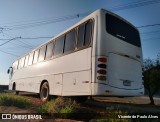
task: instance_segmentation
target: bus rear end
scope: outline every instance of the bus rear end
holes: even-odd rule
[[[144,90],[142,76],[142,52],[140,38],[138,30],[128,22],[116,15],[111,13],[104,10],[100,10],[99,24],[98,33],[97,35],[99,40],[97,40],[95,62],[95,78],[94,93],[92,94],[101,95],[123,96],[137,96],[142,95],[144,94]]]

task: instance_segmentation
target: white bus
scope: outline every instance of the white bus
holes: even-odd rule
[[[91,96],[136,96],[143,95],[144,91],[142,76],[142,51],[140,38],[138,30],[131,24],[119,16],[106,10],[101,9],[92,13],[73,26],[52,39],[23,56],[14,62],[12,66],[9,70],[10,78],[9,86],[9,90],[32,92],[40,94],[40,98],[44,101],[47,100],[49,95],[64,96],[78,96],[84,98]]]

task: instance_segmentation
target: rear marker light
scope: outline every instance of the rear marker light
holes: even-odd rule
[[[106,76],[98,76],[97,79],[100,80],[106,80]]]
[[[98,64],[98,67],[101,68],[106,68],[107,67],[106,64]]]
[[[106,70],[98,70],[97,73],[102,74],[106,74]]]
[[[103,62],[107,62],[107,59],[105,58],[98,58],[98,61]]]

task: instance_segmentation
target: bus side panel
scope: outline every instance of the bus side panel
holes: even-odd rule
[[[62,85],[63,81],[63,77],[62,74],[56,74],[58,75],[54,75],[54,82],[52,87],[50,84],[50,88],[52,92],[53,90],[53,95],[60,95],[61,97],[62,93],[62,87],[63,83]]]
[[[64,89],[66,86],[68,90],[71,87],[67,85],[68,79],[66,79],[68,76],[71,81],[74,80],[74,77],[70,77],[70,73],[73,73],[77,81],[81,82],[81,84],[76,84],[79,85],[75,87],[81,88],[81,92],[79,88],[79,92],[77,94],[83,93],[81,94],[90,95],[91,90],[89,89],[91,82],[91,47],[88,48],[84,49],[83,49],[74,53],[69,54],[56,58],[52,60],[40,62],[41,63],[34,64],[25,68],[20,69],[15,72],[12,78],[15,83],[16,81],[16,90],[21,91],[25,91],[39,93],[40,87],[41,82],[44,80],[49,82],[50,94],[55,95],[53,94],[57,95],[73,95],[73,93],[69,94],[66,94],[64,90],[63,91],[62,89],[62,85]],[[88,89],[86,90],[85,90],[81,87],[82,83],[85,89]],[[62,77],[64,74],[65,76],[66,77]],[[64,78],[67,80],[65,82]],[[62,74],[61,77],[59,74]],[[63,94],[62,94],[62,90],[63,92]],[[84,86],[85,83],[85,88]]]
[[[30,92],[39,93],[40,84],[41,82],[40,83],[41,79],[44,79],[42,75],[41,77],[36,77],[32,78],[22,79],[15,80],[16,86],[16,90],[21,91],[25,91]]]
[[[66,57],[65,62],[66,60],[65,65],[67,65],[71,67],[74,67],[74,71],[71,71],[63,74],[63,91],[62,95],[66,96],[69,95],[90,95],[91,93],[90,87],[91,83],[91,47],[79,51],[70,56]],[[64,67],[65,69],[65,66]]]
[[[90,95],[90,70],[88,71],[84,71],[71,73],[67,73],[63,75],[64,84],[63,85],[63,94],[64,96],[71,95],[73,96],[78,95]]]

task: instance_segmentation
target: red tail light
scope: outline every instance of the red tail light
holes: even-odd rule
[[[98,70],[97,73],[102,74],[106,74],[107,73],[106,70]]]
[[[99,58],[98,59],[98,63],[97,67],[98,65],[97,69],[97,73],[99,74],[96,74],[100,76],[97,76],[97,80],[106,81],[107,79],[105,75],[107,74],[106,67],[107,69],[106,61],[107,63],[107,58],[103,57]]]
[[[98,58],[98,61],[101,62],[107,62],[107,58]]]

